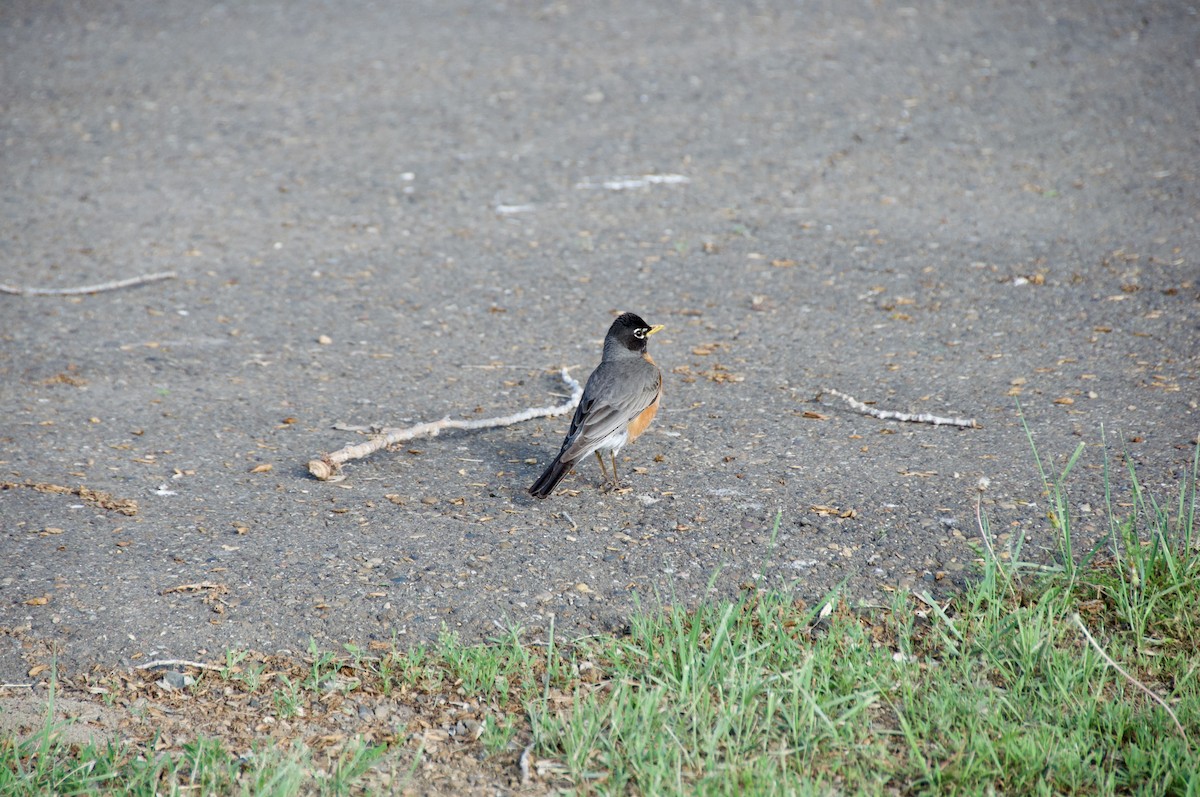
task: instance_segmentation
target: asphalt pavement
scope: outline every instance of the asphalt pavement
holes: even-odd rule
[[[177,277],[85,295],[0,294],[0,679],[14,684],[65,673],[165,658],[208,659],[242,647],[269,652],[431,640],[445,629],[477,641],[519,626],[529,639],[622,630],[636,605],[689,604],[767,587],[815,604],[836,588],[851,605],[888,603],[897,588],[945,598],[972,576],[979,508],[1001,546],[1025,538],[1024,557],[1050,562],[1060,553],[1035,455],[1052,476],[1080,452],[1067,479],[1078,552],[1108,535],[1105,485],[1123,515],[1132,471],[1151,494],[1173,502],[1190,477],[1200,423],[1200,14],[1190,2],[740,2],[91,3],[23,1],[0,4],[0,284],[16,288],[72,288],[171,271]],[[666,387],[655,426],[621,454],[627,492],[604,493],[592,462],[543,502],[524,491],[558,449],[566,418],[421,439],[346,465],[344,482],[317,482],[305,468],[311,457],[366,439],[359,429],[506,414],[562,400],[561,366],[586,378],[612,317],[625,310],[667,327],[651,341]],[[851,408],[829,389],[895,412],[976,419],[978,429],[880,419]]]

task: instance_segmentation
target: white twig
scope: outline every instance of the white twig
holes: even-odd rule
[[[582,396],[583,388],[564,367],[560,375],[566,385],[571,388],[572,394],[567,401],[559,405],[529,409],[503,417],[473,420],[455,420],[447,417],[438,421],[419,424],[411,427],[386,429],[366,442],[349,446],[309,461],[308,466],[309,472],[316,478],[323,481],[338,481],[345,477],[340,473],[340,466],[349,461],[363,458],[397,443],[424,437],[434,437],[447,429],[473,430],[506,426],[541,417],[553,417],[573,411]]]
[[[1133,677],[1112,658],[1103,649],[1090,633],[1077,613],[1072,615],[1073,621],[1080,629],[1090,644],[1105,661],[1110,666],[1117,670],[1121,675],[1162,707],[1171,718],[1185,745],[1190,745],[1189,739],[1183,726],[1175,713],[1167,703],[1157,694]]]
[[[651,185],[662,185],[685,184],[691,182],[688,177],[678,174],[645,174],[638,176],[627,176],[623,175],[605,179],[597,179],[589,178],[576,184],[576,189],[595,189],[600,188],[612,191],[619,191],[645,187]]]
[[[878,409],[867,405],[850,396],[833,389],[826,389],[822,392],[842,399],[854,409],[864,414],[883,420],[894,420],[904,422],[923,423],[935,425],[947,425],[965,428],[979,428],[979,424],[972,418],[944,417],[926,413],[922,414],[912,414],[895,411]]]
[[[165,659],[161,660],[156,660],[135,666],[135,669],[144,670],[150,670],[165,667],[174,667],[179,666],[192,667],[204,670],[218,671],[222,669],[221,667],[194,661],[178,659]]]
[[[63,296],[93,294],[101,292],[115,290],[174,278],[178,275],[174,272],[159,272],[93,285],[69,288],[36,288],[13,286],[0,283],[0,293],[17,295]]]
[[[526,787],[530,784],[531,776],[531,761],[534,744],[530,743],[523,751],[519,759],[518,763],[520,774],[520,781],[522,786]]]

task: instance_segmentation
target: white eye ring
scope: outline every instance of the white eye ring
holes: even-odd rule
[[[639,339],[645,339],[646,335],[646,330],[642,329],[636,329],[634,332],[634,336]]]

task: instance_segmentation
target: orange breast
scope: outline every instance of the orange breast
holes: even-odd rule
[[[655,400],[644,410],[640,414],[630,421],[627,428],[628,432],[627,442],[632,442],[638,437],[647,429],[654,417],[658,409],[660,396],[656,396]]]
[[[649,406],[629,422],[627,429],[627,442],[632,442],[646,430],[657,413],[662,393],[662,377],[660,371],[658,377],[658,389],[654,399]],[[654,362],[648,353],[643,353],[643,358],[654,366]]]

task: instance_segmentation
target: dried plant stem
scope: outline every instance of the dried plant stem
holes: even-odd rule
[[[1186,745],[1190,744],[1189,739],[1184,727],[1171,707],[1157,694],[1131,675],[1104,650],[1091,634],[1077,613],[1072,615],[1072,620],[1082,632],[1092,647],[1104,660],[1107,664],[1115,669],[1129,682],[1135,686],[1163,708],[1171,718],[1178,732]]]
[[[15,295],[66,296],[92,294],[145,284],[174,278],[178,275],[173,271],[148,274],[94,285],[69,288],[35,288],[15,286],[0,284],[0,293]]]
[[[138,512],[138,505],[135,500],[117,498],[106,492],[91,489],[81,485],[74,488],[48,483],[28,482],[18,483],[0,481],[0,491],[12,489],[27,488],[44,493],[76,495],[86,503],[108,510],[115,511],[127,516],[135,516]]]
[[[366,442],[349,446],[309,461],[308,466],[309,472],[316,478],[323,481],[339,481],[345,476],[341,474],[341,465],[349,461],[364,458],[380,450],[401,442],[424,437],[434,437],[448,429],[471,430],[508,426],[536,418],[562,415],[574,410],[582,395],[583,388],[564,367],[560,374],[565,384],[572,389],[572,394],[567,401],[559,405],[529,409],[503,417],[474,420],[456,420],[448,418],[404,428],[387,428]]]
[[[935,425],[946,425],[964,428],[979,428],[977,421],[972,418],[944,417],[926,413],[922,414],[912,414],[895,411],[878,409],[867,405],[850,396],[833,389],[824,389],[822,392],[842,399],[854,409],[861,413],[883,420],[892,420],[904,422],[923,423]]]

